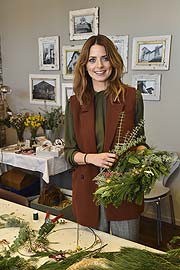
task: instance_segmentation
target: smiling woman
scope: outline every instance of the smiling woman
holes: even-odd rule
[[[90,50],[88,62],[87,61],[86,67],[89,75],[92,79],[93,86],[94,90],[98,92],[106,89],[108,85],[108,79],[111,74],[112,70],[112,67],[109,61],[109,59],[107,55],[106,56],[106,51],[104,47],[99,45],[96,45],[96,44],[92,46]]]
[[[117,155],[111,151],[116,143],[123,143],[126,133],[132,131],[135,126],[143,119],[143,103],[141,93],[134,88],[124,85],[121,80],[124,65],[121,57],[112,41],[104,35],[97,35],[89,38],[85,43],[82,49],[75,67],[73,88],[75,95],[71,96],[66,108],[65,131],[65,154],[66,158],[75,168],[72,174],[72,180],[73,196],[72,201],[74,214],[79,224],[95,228],[109,233],[109,226],[113,234],[125,238],[136,241],[138,237],[138,229],[139,217],[143,210],[143,202],[139,206],[133,202],[123,201],[120,207],[116,208],[111,204],[107,205],[106,210],[102,205],[98,207],[93,199],[93,194],[97,189],[96,182],[91,180],[99,173],[101,168],[107,169],[112,168],[117,161]],[[137,136],[145,135],[142,127]],[[143,138],[141,144],[146,143]]]

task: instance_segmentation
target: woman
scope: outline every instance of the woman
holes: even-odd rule
[[[107,208],[97,206],[93,199],[93,194],[97,187],[95,183],[92,179],[99,173],[100,168],[110,168],[116,161],[116,155],[110,152],[116,142],[118,132],[118,128],[121,114],[124,113],[124,119],[120,134],[122,140],[127,132],[132,130],[143,117],[143,104],[141,94],[133,88],[127,86],[122,83],[121,79],[123,72],[123,61],[112,41],[103,35],[91,36],[85,43],[82,49],[75,68],[74,77],[74,85],[73,87],[75,95],[71,97],[66,109],[65,132],[65,153],[67,161],[74,167],[72,174],[73,204],[73,211],[78,223],[104,231],[109,233],[109,225],[112,232],[115,235],[132,240],[137,240],[138,232],[139,217],[143,209],[143,205],[139,206],[135,204],[124,201],[120,207],[116,208],[109,204]],[[138,146],[139,149],[145,146]]]

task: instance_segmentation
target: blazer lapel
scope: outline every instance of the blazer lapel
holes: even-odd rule
[[[83,145],[87,147],[87,150],[91,149],[90,152],[95,153],[97,152],[96,142],[95,127],[95,115],[94,106],[94,102],[91,102],[91,104],[87,106],[83,105],[81,107],[80,121],[81,125],[83,128],[83,135],[82,137]]]

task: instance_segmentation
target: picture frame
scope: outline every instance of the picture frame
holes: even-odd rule
[[[63,78],[66,79],[73,79],[73,73],[75,66],[76,63],[80,54],[81,48],[82,50],[82,45],[77,45],[73,46],[74,45],[70,46],[63,46],[62,49],[63,67]]]
[[[141,37],[137,37],[133,38],[132,60],[132,69],[137,70],[168,70],[169,68],[170,51],[171,43],[171,35],[165,35],[163,36],[157,36]]]
[[[41,104],[60,106],[60,75],[39,74],[29,74],[29,89],[30,103],[33,104]]]
[[[160,101],[160,90],[161,78],[161,74],[137,74],[132,76],[132,86],[141,91],[143,99],[144,100]]]
[[[122,58],[124,65],[124,73],[128,72],[128,35],[120,36],[117,35],[113,36],[108,36],[109,39],[113,42]]]
[[[0,87],[3,83],[3,77],[2,74],[3,76],[2,71],[2,62],[1,49],[1,36],[0,38]]]
[[[69,26],[70,36],[70,40],[79,40],[88,39],[90,36],[99,34],[98,33],[99,21],[98,13],[99,9],[99,7],[96,7],[87,9],[74,10],[69,12]]]
[[[59,37],[57,36],[52,36],[50,37],[41,37],[38,39],[39,51],[39,69],[42,70],[59,70]]]
[[[62,104],[62,110],[64,114],[65,112],[65,110],[67,102],[70,97],[70,96],[74,95],[73,88],[73,83],[62,83],[62,90],[61,88],[62,92],[62,102],[61,106]]]

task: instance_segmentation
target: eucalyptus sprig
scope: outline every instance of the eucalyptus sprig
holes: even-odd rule
[[[120,138],[121,134],[118,135],[117,143],[115,145],[113,150],[111,151],[114,153],[118,156],[120,156],[122,155],[129,150],[134,146],[139,145],[139,144],[144,142],[145,140],[145,136],[140,135],[139,137],[138,135],[140,131],[144,126],[144,122],[142,119],[138,124],[132,131],[133,132],[127,132],[127,134],[125,136],[123,143],[120,143]]]
[[[1,215],[0,218],[0,220],[2,220],[1,226],[0,228],[6,228],[15,227],[13,228],[19,227],[19,231],[18,235],[10,246],[8,250],[6,250],[9,254],[18,251],[19,248],[26,244],[29,239],[33,237],[34,239],[35,237],[34,231],[30,228],[30,227],[29,223],[24,221],[23,219],[13,216],[5,215]]]

